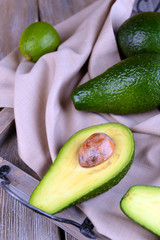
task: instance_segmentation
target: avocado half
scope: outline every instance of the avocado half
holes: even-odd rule
[[[159,220],[160,212],[160,187],[144,185],[136,185],[131,187],[123,197],[120,202],[120,206],[123,212],[130,218],[137,223],[143,227],[156,235],[160,236],[160,218]]]
[[[108,190],[118,183],[127,173],[132,163],[134,156],[134,139],[133,134],[130,129],[123,125],[118,123],[105,123],[107,124],[102,124],[83,129],[73,135],[62,147],[55,161],[35,189],[32,194],[29,201],[30,204],[42,210],[51,214],[54,214],[72,205],[85,201],[102,193]],[[86,139],[96,133],[101,133],[106,134],[113,140],[115,148],[113,154],[104,162],[92,167],[82,167],[79,162],[78,155],[80,149]]]

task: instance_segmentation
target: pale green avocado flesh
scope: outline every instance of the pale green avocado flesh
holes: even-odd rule
[[[134,221],[141,225],[143,227],[157,235],[160,236],[160,187],[151,186],[135,185],[129,189],[122,199],[120,205],[123,212],[130,218]]]
[[[73,135],[62,147],[55,161],[33,192],[30,198],[29,203],[38,208],[46,212],[53,214],[62,210],[70,206],[96,196],[108,190],[119,182],[125,175],[131,166],[134,155],[134,139],[133,134],[130,129],[123,125],[118,123],[108,123],[94,126],[81,130]],[[78,159],[78,154],[80,147],[87,138],[94,133],[105,133],[113,139],[115,146],[114,154],[106,161],[96,166],[89,168],[85,168],[80,165]]]

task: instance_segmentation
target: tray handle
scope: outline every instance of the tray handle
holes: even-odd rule
[[[11,196],[27,207],[38,213],[54,220],[63,223],[70,224],[76,227],[80,230],[80,233],[87,237],[91,239],[95,239],[97,238],[95,234],[94,234],[92,230],[93,230],[94,226],[87,216],[86,218],[85,218],[82,224],[79,224],[79,223],[72,220],[55,216],[45,212],[33,206],[20,197],[9,188],[10,183],[11,183],[7,175],[8,175],[10,171],[10,167],[7,165],[3,165],[0,169],[0,178],[4,180],[1,183],[2,188]]]

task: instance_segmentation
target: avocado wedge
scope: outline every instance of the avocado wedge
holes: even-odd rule
[[[132,56],[121,61],[110,68],[100,75],[94,78],[83,84],[74,90],[72,94],[72,100],[76,109],[78,110],[109,113],[120,114],[127,114],[140,113],[148,111],[154,109],[160,105],[160,55],[156,54],[141,54]]]
[[[160,236],[160,187],[153,186],[135,185],[130,188],[121,200],[120,205],[120,206],[122,210],[127,216],[140,225],[153,233],[159,236]]]
[[[108,190],[118,183],[127,173],[132,163],[134,155],[134,139],[133,134],[130,129],[123,125],[118,123],[105,123],[107,124],[102,124],[83,129],[73,135],[62,147],[55,161],[33,192],[28,203],[42,210],[51,214],[54,214],[68,207],[87,200],[100,194]]]

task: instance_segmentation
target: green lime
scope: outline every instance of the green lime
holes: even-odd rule
[[[44,54],[52,52],[56,50],[60,44],[60,37],[58,33],[52,25],[46,22],[35,22],[37,23],[33,23],[26,28],[22,34],[19,43],[19,48],[21,52],[21,53],[26,59],[30,61],[35,62]]]

